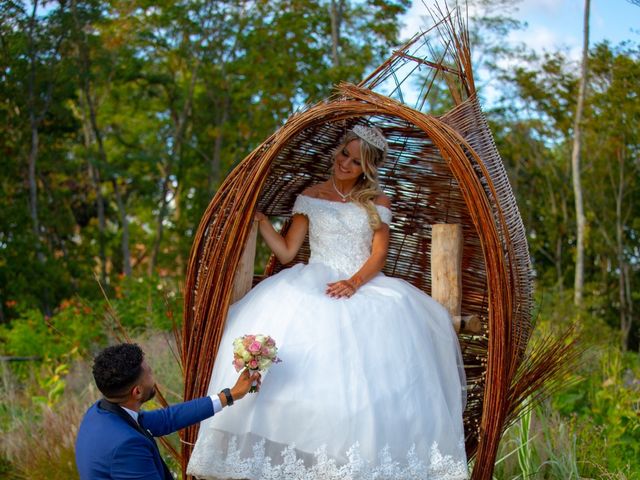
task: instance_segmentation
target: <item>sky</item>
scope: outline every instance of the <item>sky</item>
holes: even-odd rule
[[[511,31],[508,41],[515,44],[523,43],[539,53],[560,50],[574,60],[577,66],[581,56],[583,38],[584,0],[519,0],[512,11],[505,12],[505,15],[527,23],[523,30]],[[627,0],[591,0],[590,23],[590,46],[607,39],[613,46],[628,40],[640,46],[640,7]],[[408,38],[429,24],[426,18],[427,12],[424,4],[432,6],[436,0],[413,0],[412,7],[403,20],[405,25],[402,31],[402,38]],[[476,71],[476,85],[479,89],[484,106],[492,105],[500,97],[499,86],[493,82],[486,71]],[[412,105],[418,93],[409,88],[404,93],[408,104]],[[518,62],[517,59],[504,59],[500,62],[506,67],[507,62]],[[464,0],[459,0],[460,5],[464,5]]]
[[[509,40],[524,42],[537,51],[562,49],[569,52],[572,58],[579,58],[581,50],[583,31],[584,0],[520,0],[515,11],[510,13],[512,17],[527,23],[526,30],[511,33]],[[640,7],[627,0],[592,0],[590,16],[590,45],[606,39],[615,45],[625,40],[631,40],[640,45]],[[417,31],[424,22],[421,18],[425,15],[426,11],[422,0],[414,0],[410,11],[405,17],[404,37]],[[425,0],[428,5],[433,4],[432,0]]]

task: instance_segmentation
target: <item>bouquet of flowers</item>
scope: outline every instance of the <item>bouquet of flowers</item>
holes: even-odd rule
[[[277,349],[275,342],[271,336],[259,334],[255,335],[246,335],[236,338],[233,343],[234,349],[234,356],[233,365],[238,373],[245,368],[254,371],[266,372],[270,368],[272,364],[282,362],[277,356]],[[251,387],[251,392],[256,391],[255,385]]]

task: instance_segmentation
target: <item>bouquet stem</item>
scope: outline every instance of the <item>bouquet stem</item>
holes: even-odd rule
[[[257,392],[257,381],[253,381],[252,384],[251,389],[250,387],[249,393],[253,393]],[[249,369],[251,375],[252,374],[256,372],[259,372],[259,370],[255,369]]]

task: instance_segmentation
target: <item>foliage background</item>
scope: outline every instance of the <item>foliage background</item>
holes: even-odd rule
[[[97,394],[87,373],[93,354],[116,338],[114,315],[144,347],[170,400],[179,402],[182,386],[170,329],[181,317],[181,284],[192,235],[211,196],[232,167],[304,104],[324,99],[338,80],[357,82],[400,43],[400,16],[410,6],[407,0],[330,1],[320,0],[236,1],[187,0],[158,2],[107,0],[26,2],[10,0],[0,3],[0,190],[0,342],[2,381],[0,388],[0,475],[7,478],[76,478],[73,456],[74,427]],[[517,423],[504,435],[495,478],[640,478],[640,322],[638,318],[640,267],[640,49],[633,43],[591,45],[584,128],[583,183],[587,221],[585,304],[577,309],[572,303],[576,232],[570,161],[579,66],[559,50],[536,56],[527,46],[504,42],[507,32],[524,27],[505,13],[517,0],[476,0],[471,24],[477,71],[491,72],[492,85],[502,96],[485,108],[519,203],[528,234],[537,287],[537,335],[558,331],[577,320],[585,353],[570,385]],[[430,99],[423,108],[436,114],[446,106],[444,93]],[[33,361],[4,361],[11,357],[35,357]]]

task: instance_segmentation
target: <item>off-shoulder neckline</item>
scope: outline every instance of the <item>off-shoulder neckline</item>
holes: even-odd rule
[[[301,193],[297,196],[302,197],[309,199],[341,205],[356,205],[355,202],[349,201],[350,202],[345,202],[330,200],[311,196]],[[378,207],[382,208],[391,212],[391,209],[383,205],[375,204],[376,207]]]

